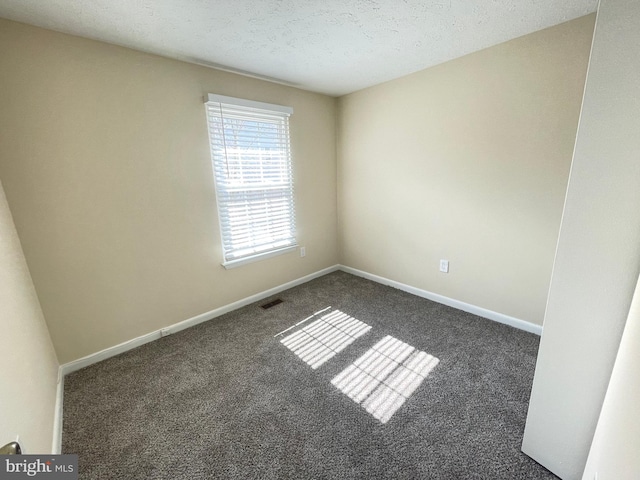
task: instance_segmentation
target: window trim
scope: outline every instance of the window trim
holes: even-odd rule
[[[233,97],[209,93],[207,97],[205,104],[210,102],[221,103],[238,106],[273,111],[288,115],[293,115],[293,108],[291,107],[279,105]]]
[[[295,251],[298,247],[297,242],[296,244],[279,249],[260,253],[237,259],[228,261],[224,261],[220,264],[226,269],[230,269],[235,268],[240,266],[258,261],[277,256]]]
[[[225,251],[224,235],[220,207],[220,196],[218,190],[218,180],[216,176],[216,155],[213,150],[214,140],[211,130],[210,115],[209,111],[210,103],[225,104],[236,107],[242,107],[270,112],[288,118],[293,112],[293,108],[286,106],[209,93],[205,98],[208,133],[207,134],[210,147],[210,153],[213,171],[213,177],[215,189],[217,210],[221,242],[222,256],[221,265],[226,269],[235,268],[250,263],[292,252],[298,249],[297,234],[295,227],[295,197],[292,189],[290,201],[293,212],[292,225],[294,229],[293,234],[293,243],[283,247],[252,254],[239,258],[227,260],[228,251]],[[287,134],[287,146],[290,172],[290,180],[293,184],[293,163],[291,158],[290,135]]]

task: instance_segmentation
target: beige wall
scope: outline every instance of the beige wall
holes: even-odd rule
[[[16,439],[19,434],[24,453],[52,453],[53,423],[56,396],[58,363],[38,300],[25,260],[3,189],[0,183],[0,352],[1,356],[0,363],[0,446]]]
[[[635,0],[601,0],[594,37],[580,121],[555,261],[522,450],[565,480],[581,479],[640,270],[640,142],[640,84],[637,79],[640,66],[640,3]]]
[[[637,284],[629,315],[626,324],[597,426],[582,480],[594,480],[596,472],[600,480],[614,479],[619,480],[637,480],[640,476],[640,418],[638,411],[640,400],[640,280]]]
[[[59,359],[64,363],[227,304],[337,263],[335,126],[336,102],[333,98],[7,21],[0,19],[0,136],[0,175]],[[227,271],[221,265],[221,252],[203,97],[208,92],[292,106],[291,128],[299,244],[307,247],[305,259],[293,253]]]
[[[423,71],[343,97],[339,104],[338,177],[339,232],[342,264],[537,324],[542,322],[578,118],[594,22],[591,15],[475,53]],[[438,273],[439,259],[450,260],[450,274]]]

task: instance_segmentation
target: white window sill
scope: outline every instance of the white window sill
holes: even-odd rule
[[[239,259],[223,262],[222,265],[225,269],[230,269],[265,259],[277,256],[295,251],[298,247],[297,244],[283,248],[245,257]]]

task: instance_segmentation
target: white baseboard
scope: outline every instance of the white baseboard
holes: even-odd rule
[[[210,311],[119,344],[70,362],[60,365],[59,369],[55,408],[52,447],[52,453],[57,454],[61,453],[63,417],[64,376],[68,374],[122,353],[165,336],[185,329],[215,318],[227,313],[327,274],[339,270],[371,280],[381,284],[391,286],[415,295],[443,304],[538,335],[542,334],[542,327],[535,324],[466,303],[366,272],[342,265],[335,265],[316,272]]]
[[[63,377],[71,373],[101,361],[125,352],[162,337],[161,330],[155,331],[119,344],[70,362],[60,365],[61,375]]]
[[[340,265],[339,270],[368,279],[384,285],[388,285],[412,294],[421,297],[467,312],[538,335],[541,335],[543,327],[529,322],[457,300],[431,292],[414,287],[392,280],[347,266]]]
[[[68,374],[155,340],[163,336],[178,332],[227,313],[332,272],[339,270],[399,289],[418,296],[443,304],[538,335],[542,334],[542,326],[450,298],[347,266],[341,265],[335,265],[240,300],[224,306],[152,332],[67,363],[60,366],[59,384],[63,384],[63,377]]]
[[[63,409],[64,380],[61,374],[63,370],[59,366],[56,394],[56,398],[54,410],[53,436],[52,443],[52,454],[60,454],[62,445]]]
[[[335,265],[324,269],[259,293],[245,298],[224,306],[196,316],[111,347],[67,363],[60,366],[60,375],[63,379],[68,374],[122,353],[170,334],[175,333],[217,317],[255,302],[271,296],[319,277],[338,270],[340,265]]]

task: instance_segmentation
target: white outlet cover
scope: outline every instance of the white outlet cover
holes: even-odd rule
[[[440,262],[440,271],[446,273],[448,273],[449,269],[449,261],[444,259],[441,259]]]

